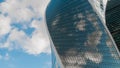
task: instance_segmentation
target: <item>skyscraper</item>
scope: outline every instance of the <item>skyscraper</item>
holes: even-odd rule
[[[46,11],[46,17],[48,30],[50,35],[52,52],[52,57],[53,55],[52,62],[52,68],[119,68],[120,66],[120,57],[117,46],[116,45],[112,39],[110,34],[108,32],[105,25],[104,24],[105,21],[103,19],[105,18],[97,11],[99,10],[95,10],[94,5],[91,5],[92,2],[93,4],[95,3],[90,1],[92,0],[51,0],[51,1]],[[104,10],[105,7],[102,7],[100,8]],[[102,1],[99,2],[102,3]]]
[[[112,0],[108,1],[108,3],[106,9],[106,24],[110,31],[119,49],[120,52],[120,0]]]

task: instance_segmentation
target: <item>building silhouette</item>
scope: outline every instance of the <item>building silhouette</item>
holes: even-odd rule
[[[51,42],[52,54],[52,68],[119,68],[120,66],[120,55],[115,43],[110,33],[106,27],[105,24],[105,19],[103,15],[104,15],[105,9],[105,5],[101,4],[103,2],[99,0],[98,2],[100,7],[100,11],[97,9],[95,9],[94,5],[91,5],[97,2],[91,2],[91,0],[51,0],[51,1],[47,8],[46,12],[46,16],[47,26],[49,33]]]

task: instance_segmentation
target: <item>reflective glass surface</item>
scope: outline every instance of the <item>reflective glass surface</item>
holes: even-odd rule
[[[54,51],[53,52],[53,47],[52,49],[52,68],[60,68],[60,63],[58,61]]]
[[[110,38],[110,37],[107,32],[103,25],[98,16],[92,8],[88,1],[89,0],[52,0],[49,5],[46,12],[47,24],[49,32],[55,47],[60,58],[65,68],[119,68],[120,66],[120,58],[116,49],[115,46]],[[55,57],[54,55],[54,57],[53,60]]]
[[[108,2],[106,10],[106,22],[107,26],[109,29],[117,45],[119,49],[120,52],[120,0],[112,0],[108,1]]]

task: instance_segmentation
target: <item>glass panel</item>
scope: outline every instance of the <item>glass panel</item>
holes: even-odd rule
[[[107,26],[111,33],[119,49],[120,52],[120,1],[118,0],[112,0],[108,1],[108,2],[106,10],[106,22]]]
[[[120,58],[115,48],[111,39],[110,38],[98,16],[92,8],[88,1],[89,0],[52,0],[46,11],[47,23],[48,29],[55,47],[65,68],[119,68],[120,66]]]

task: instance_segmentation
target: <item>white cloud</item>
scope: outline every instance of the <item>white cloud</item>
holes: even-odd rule
[[[21,48],[22,49],[27,53],[36,55],[42,53],[50,53],[50,49],[49,44],[50,46],[49,40],[46,34],[43,34],[45,33],[37,29],[34,31],[31,38],[26,35],[24,31],[21,30],[20,32],[18,29],[13,29],[10,34],[7,40],[7,41],[4,46],[8,48],[9,48],[9,50]]]
[[[44,52],[44,53],[48,53],[50,51],[49,47],[50,43],[49,45],[49,39],[45,36],[47,35],[42,34],[42,32],[40,31],[35,31],[33,34],[32,38],[28,39],[28,41],[29,42],[25,43],[26,44],[22,46],[24,50],[25,48],[26,52],[28,52],[30,54],[38,54]]]
[[[11,24],[11,19],[8,17],[6,17],[2,15],[0,15],[0,36],[5,35],[3,34],[9,33],[9,32],[11,29],[10,22]]]
[[[14,21],[18,22],[29,21],[33,18],[37,18],[42,17],[44,16],[45,8],[46,7],[48,2],[50,1],[48,0],[34,0],[36,1],[32,0],[27,1],[29,0],[6,0],[6,1],[0,4],[0,9],[1,7],[0,11],[4,14],[7,13],[12,19]]]
[[[5,0],[4,2],[0,3],[0,13],[1,11],[0,20],[0,35],[4,35],[8,33],[9,33],[9,35],[5,43],[1,44],[0,43],[0,48],[5,48],[9,50],[20,49],[21,49],[27,53],[30,54],[37,55],[43,53],[50,53],[50,45],[45,26],[45,10],[50,0]],[[23,25],[26,25],[26,27],[30,27],[35,28],[35,29],[32,34],[30,38],[23,30],[18,30],[18,28],[17,27],[13,27],[10,25],[14,23],[19,23]],[[7,55],[6,56],[7,58]]]
[[[6,1],[0,4],[0,7],[3,14],[7,14],[11,17],[9,18],[12,18],[12,21],[21,22],[25,21],[29,21],[33,16],[33,12],[31,12],[31,10],[27,8],[29,6],[27,4],[21,3],[24,1],[16,0],[6,0]]]
[[[33,20],[31,24],[31,28],[32,27],[36,29],[40,29],[41,30],[40,26],[41,27],[43,24],[41,21],[37,20]]]

